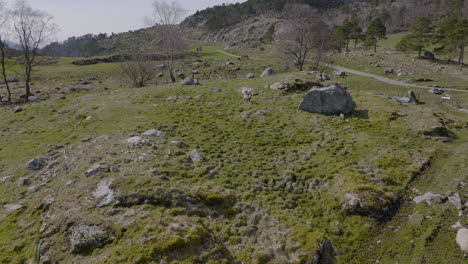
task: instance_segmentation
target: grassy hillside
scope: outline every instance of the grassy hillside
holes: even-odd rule
[[[275,82],[316,81],[316,73],[280,72],[283,62],[274,60],[239,62],[216,51],[222,47],[208,45],[200,56],[180,65],[181,71],[189,72],[196,59],[211,66],[198,68],[201,74],[217,70],[212,80],[201,80],[201,86],[183,86],[179,84],[153,84],[144,88],[132,88],[122,82],[116,71],[119,64],[101,64],[89,66],[73,66],[70,59],[63,59],[57,64],[41,67],[36,76],[33,90],[43,101],[22,105],[23,111],[15,114],[12,106],[1,106],[0,155],[0,206],[0,263],[32,263],[41,259],[63,263],[313,263],[314,258],[321,258],[321,263],[327,263],[333,254],[336,263],[458,263],[466,263],[454,240],[456,230],[448,228],[457,221],[467,224],[452,204],[446,200],[432,206],[414,204],[411,199],[421,192],[457,192],[466,200],[467,190],[459,184],[466,179],[467,114],[441,101],[440,97],[423,90],[415,91],[423,105],[401,105],[388,97],[407,94],[405,87],[388,85],[372,79],[351,75],[346,78],[334,78],[322,85],[339,83],[346,87],[358,105],[354,114],[342,118],[298,111],[297,107],[307,91],[283,92],[264,87]],[[79,225],[97,226],[104,234],[99,247],[74,253],[70,237]],[[78,79],[95,74],[102,79],[87,86],[89,92],[71,93],[68,88],[76,87]],[[113,191],[111,202],[101,207],[104,198],[94,195],[99,185],[104,185]],[[270,78],[245,79],[246,72],[251,72],[258,76],[267,67],[272,67],[280,73]],[[445,125],[450,131],[449,139],[427,135],[434,125]],[[359,195],[363,207],[355,212],[348,207],[346,194]],[[37,156],[46,162],[45,168],[34,172],[26,168],[27,162]],[[249,102],[244,102],[239,87],[250,87],[259,93]],[[110,170],[86,177],[86,172],[97,163]],[[231,69],[224,63],[232,59],[241,70],[227,77],[224,72]],[[157,129],[167,134],[163,138],[142,135],[147,129]],[[453,97],[467,108],[468,93],[452,93]],[[205,160],[192,161],[192,150],[198,150]],[[8,213],[3,206],[21,204],[21,209]],[[141,144],[131,144],[126,140],[135,136],[143,137]],[[26,177],[32,182],[19,187],[19,179]],[[211,92],[212,87],[220,88],[222,92]]]

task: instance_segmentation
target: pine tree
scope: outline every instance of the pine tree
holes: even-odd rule
[[[433,38],[434,34],[434,28],[431,19],[428,17],[419,17],[413,25],[409,29],[409,34],[405,35],[399,43],[398,43],[396,48],[401,51],[410,51],[408,50],[418,51],[418,58],[421,59],[422,50],[428,46],[431,42]]]
[[[374,52],[378,51],[377,50],[377,43],[379,39],[385,39],[386,37],[386,28],[384,24],[380,18],[375,18],[371,23],[368,28],[366,32],[366,39],[368,42],[373,44],[374,48]]]

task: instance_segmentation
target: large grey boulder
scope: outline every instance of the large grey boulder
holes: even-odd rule
[[[302,102],[300,103],[299,108],[301,110],[313,113],[328,114],[349,114],[355,110],[356,105],[350,94],[342,87],[338,84],[336,84],[331,86],[323,88],[315,88],[310,90],[307,94]]]
[[[34,158],[28,162],[27,167],[30,170],[40,170],[45,166],[45,162],[40,159],[36,158]]]
[[[268,77],[273,75],[274,73],[273,69],[271,68],[267,68],[261,75],[262,79],[264,77]]]
[[[69,236],[71,247],[71,251],[76,254],[85,253],[85,254],[97,248],[104,246],[109,239],[107,233],[97,226],[90,226],[81,224],[72,228]]]
[[[468,229],[466,228],[462,228],[457,231],[456,241],[458,245],[459,245],[461,250],[467,253],[468,253]]]

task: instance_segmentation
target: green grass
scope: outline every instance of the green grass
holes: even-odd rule
[[[420,183],[428,190],[444,192],[453,189],[464,168],[455,164],[464,162],[466,116],[449,105],[439,103],[438,97],[425,91],[416,91],[424,105],[399,105],[387,97],[405,94],[408,89],[353,75],[326,83],[341,82],[357,102],[357,111],[344,119],[298,111],[297,107],[306,92],[286,93],[263,88],[268,84],[289,79],[315,79],[315,75],[305,73],[285,73],[262,79],[202,80],[202,85],[191,87],[174,84],[133,88],[117,82],[113,74],[118,64],[101,64],[81,67],[70,65],[71,58],[57,64],[39,68],[36,90],[54,77],[70,84],[81,76],[98,75],[105,78],[96,91],[66,95],[63,100],[53,93],[50,100],[23,105],[24,111],[14,114],[11,106],[1,107],[0,167],[1,175],[12,176],[11,180],[0,186],[0,204],[21,203],[26,208],[11,215],[0,215],[0,260],[4,263],[23,263],[35,258],[42,217],[48,212],[38,209],[44,197],[53,194],[56,200],[49,211],[58,230],[44,237],[49,244],[48,256],[61,262],[100,263],[150,263],[156,261],[175,263],[232,263],[232,259],[252,263],[303,263],[313,258],[321,241],[330,239],[338,250],[337,263],[369,263],[379,259],[390,260],[398,249],[405,262],[415,256],[418,260],[442,253],[447,263],[462,263],[462,257],[457,250],[439,247],[434,237],[448,242],[454,235],[436,231],[439,223],[450,224],[457,213],[449,208],[438,212],[408,204],[402,214],[413,214],[416,209],[434,216],[434,222],[426,221],[420,227],[399,219],[403,232],[396,235],[381,229],[379,220],[366,216],[348,215],[342,208],[344,193],[377,193],[386,198],[403,198],[412,187]],[[75,256],[69,253],[67,228],[75,223],[99,224],[112,234],[112,242],[86,256]],[[163,197],[169,193],[174,202],[170,206],[143,204],[126,207],[95,208],[96,199],[91,195],[99,181],[113,179],[112,187],[116,197],[132,194]],[[26,161],[41,155],[58,164],[48,170],[51,174],[47,186],[34,193],[16,185],[18,178],[28,176],[37,185],[43,172],[30,172],[25,169]],[[441,119],[459,138],[448,144],[421,137],[420,132],[440,122]],[[167,134],[167,138],[151,138],[153,146],[129,146],[124,140],[152,128],[160,129]],[[116,172],[85,177],[84,172],[97,162],[104,162],[120,169]],[[240,66],[259,74],[266,66],[281,67],[277,61],[250,61]],[[204,47],[203,58],[213,64],[223,63],[225,58],[216,52],[220,46]],[[412,249],[403,247],[408,243],[393,238],[404,238],[417,231],[415,238],[432,238]],[[422,169],[424,160],[433,160],[432,179],[414,179]],[[239,87],[250,87],[260,93],[249,102],[243,102]],[[194,149],[199,150],[207,160],[199,163],[189,162],[188,155]],[[367,248],[381,235],[388,247],[369,252]],[[112,136],[111,140],[95,142],[82,142],[82,138],[95,138],[105,134]],[[378,207],[379,201],[365,200],[367,207]],[[187,197],[198,199],[198,203],[186,206]],[[166,100],[172,96],[188,96],[192,99]],[[212,93],[209,87],[221,87],[222,93]],[[78,180],[71,188],[64,185],[70,179]],[[172,140],[183,141],[187,146],[177,147]],[[468,95],[460,94],[458,99],[466,102]],[[452,153],[460,157],[452,161],[447,159]],[[11,243],[13,233],[21,234]],[[396,118],[393,112],[406,114]]]

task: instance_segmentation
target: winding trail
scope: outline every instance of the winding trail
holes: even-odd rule
[[[433,89],[434,87],[418,85],[416,84],[412,84],[401,81],[395,80],[381,76],[364,72],[359,71],[343,67],[334,65],[330,65],[328,66],[336,70],[353,74],[361,76],[375,79],[382,82],[390,84],[404,87],[408,87],[422,89]],[[468,90],[457,89],[451,88],[440,88],[445,91],[458,92],[467,92],[468,94]],[[226,55],[231,57],[240,58],[240,56],[221,50],[217,50],[218,52]],[[266,60],[268,59],[253,58],[255,57],[249,57],[249,59],[256,60]]]

